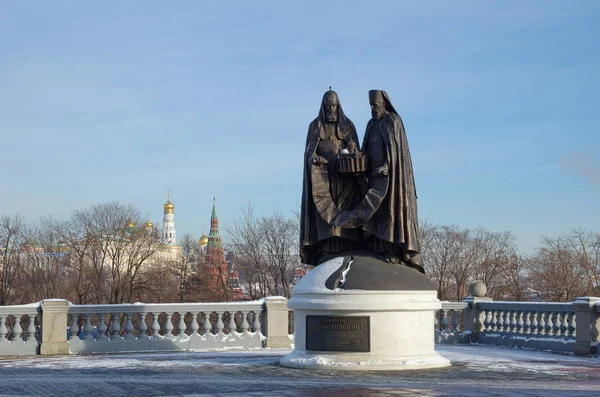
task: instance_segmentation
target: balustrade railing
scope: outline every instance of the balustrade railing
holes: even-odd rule
[[[435,333],[436,343],[441,344],[463,343],[467,343],[470,341],[469,334],[464,332],[464,311],[469,305],[465,302],[452,302],[444,301],[442,304],[442,309],[436,312],[435,317]]]
[[[166,350],[183,350],[234,347],[250,347],[255,348],[264,347],[265,338],[261,331],[261,314],[263,310],[263,300],[252,302],[226,303],[146,304],[98,305],[73,305],[69,307],[69,345],[71,353],[84,353],[114,351]]]
[[[293,312],[288,310],[286,298],[271,297],[259,301],[226,303],[131,304],[113,305],[74,305],[64,300],[46,300],[35,304],[15,306],[0,306],[0,355],[40,354],[44,355],[104,352],[151,351],[173,351],[235,347],[255,348],[268,347],[290,347],[290,335],[293,331]],[[461,302],[441,302],[441,309],[435,314],[435,343],[479,343],[522,347],[587,355],[596,353],[600,329],[600,298],[588,297],[578,298],[572,303],[500,302],[481,296],[468,296]]]
[[[40,308],[40,303],[34,303],[36,304],[8,306],[0,306],[0,355],[22,355],[37,354],[39,351],[39,344],[41,339],[39,333],[40,317],[41,313]]]
[[[562,351],[573,351],[576,335],[576,313],[573,303],[506,302],[479,302],[476,307],[482,314],[483,322],[477,342],[513,346],[526,347],[543,350]]]

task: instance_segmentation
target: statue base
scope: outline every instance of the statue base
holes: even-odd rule
[[[435,290],[428,279],[416,270],[402,265],[396,265],[366,257],[355,257],[348,268],[349,257],[337,257],[321,264],[306,274],[294,288],[288,306],[294,313],[295,350],[280,361],[285,367],[348,370],[395,370],[449,367],[450,362],[434,350],[434,312],[442,307]],[[376,281],[365,273],[367,263],[371,268],[371,275],[390,272],[386,280]],[[406,281],[407,277],[419,279],[412,283],[420,289],[410,289]]]

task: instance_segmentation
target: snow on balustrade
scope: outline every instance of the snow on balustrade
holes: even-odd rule
[[[38,353],[40,340],[39,334],[40,314],[40,302],[26,305],[0,306],[0,355],[33,355]]]
[[[158,350],[167,351],[237,347],[258,348],[263,347],[265,339],[261,331],[261,314],[263,310],[264,300],[250,302],[224,303],[133,304],[109,305],[70,305],[68,311],[70,317],[69,338],[69,350],[73,353],[140,351]]]
[[[483,329],[479,336],[478,342],[510,346],[524,347],[545,350],[572,352],[576,334],[576,315],[573,303],[509,302],[479,302],[477,307],[484,315]]]
[[[435,324],[435,333],[436,343],[441,344],[466,343],[470,342],[469,333],[464,333],[464,309],[468,308],[468,303],[464,302],[454,302],[442,301],[442,309],[437,312],[434,320]]]

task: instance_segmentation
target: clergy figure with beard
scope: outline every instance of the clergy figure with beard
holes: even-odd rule
[[[329,202],[329,210],[351,210],[361,199],[356,178],[340,173],[337,166],[337,159],[341,153],[355,152],[358,139],[354,124],[344,114],[336,92],[329,89],[323,97],[318,117],[310,123],[306,142],[304,160],[304,174],[300,226],[300,253],[303,264],[316,265],[328,259],[355,250],[361,239],[361,228],[344,228],[329,224],[326,220],[325,207],[314,203]]]
[[[370,192],[379,192],[378,196],[379,205],[372,208],[374,212],[362,227],[366,234],[365,241],[369,250],[387,261],[406,264],[424,273],[419,254],[420,248],[418,237],[417,198],[412,163],[404,126],[401,118],[393,106],[386,92],[381,90],[370,90],[369,96],[372,118],[367,125],[362,149],[367,158],[369,171],[368,176]]]

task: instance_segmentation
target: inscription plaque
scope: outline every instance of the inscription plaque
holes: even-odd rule
[[[334,316],[306,315],[306,351],[313,351],[352,352],[370,352],[370,316]]]

